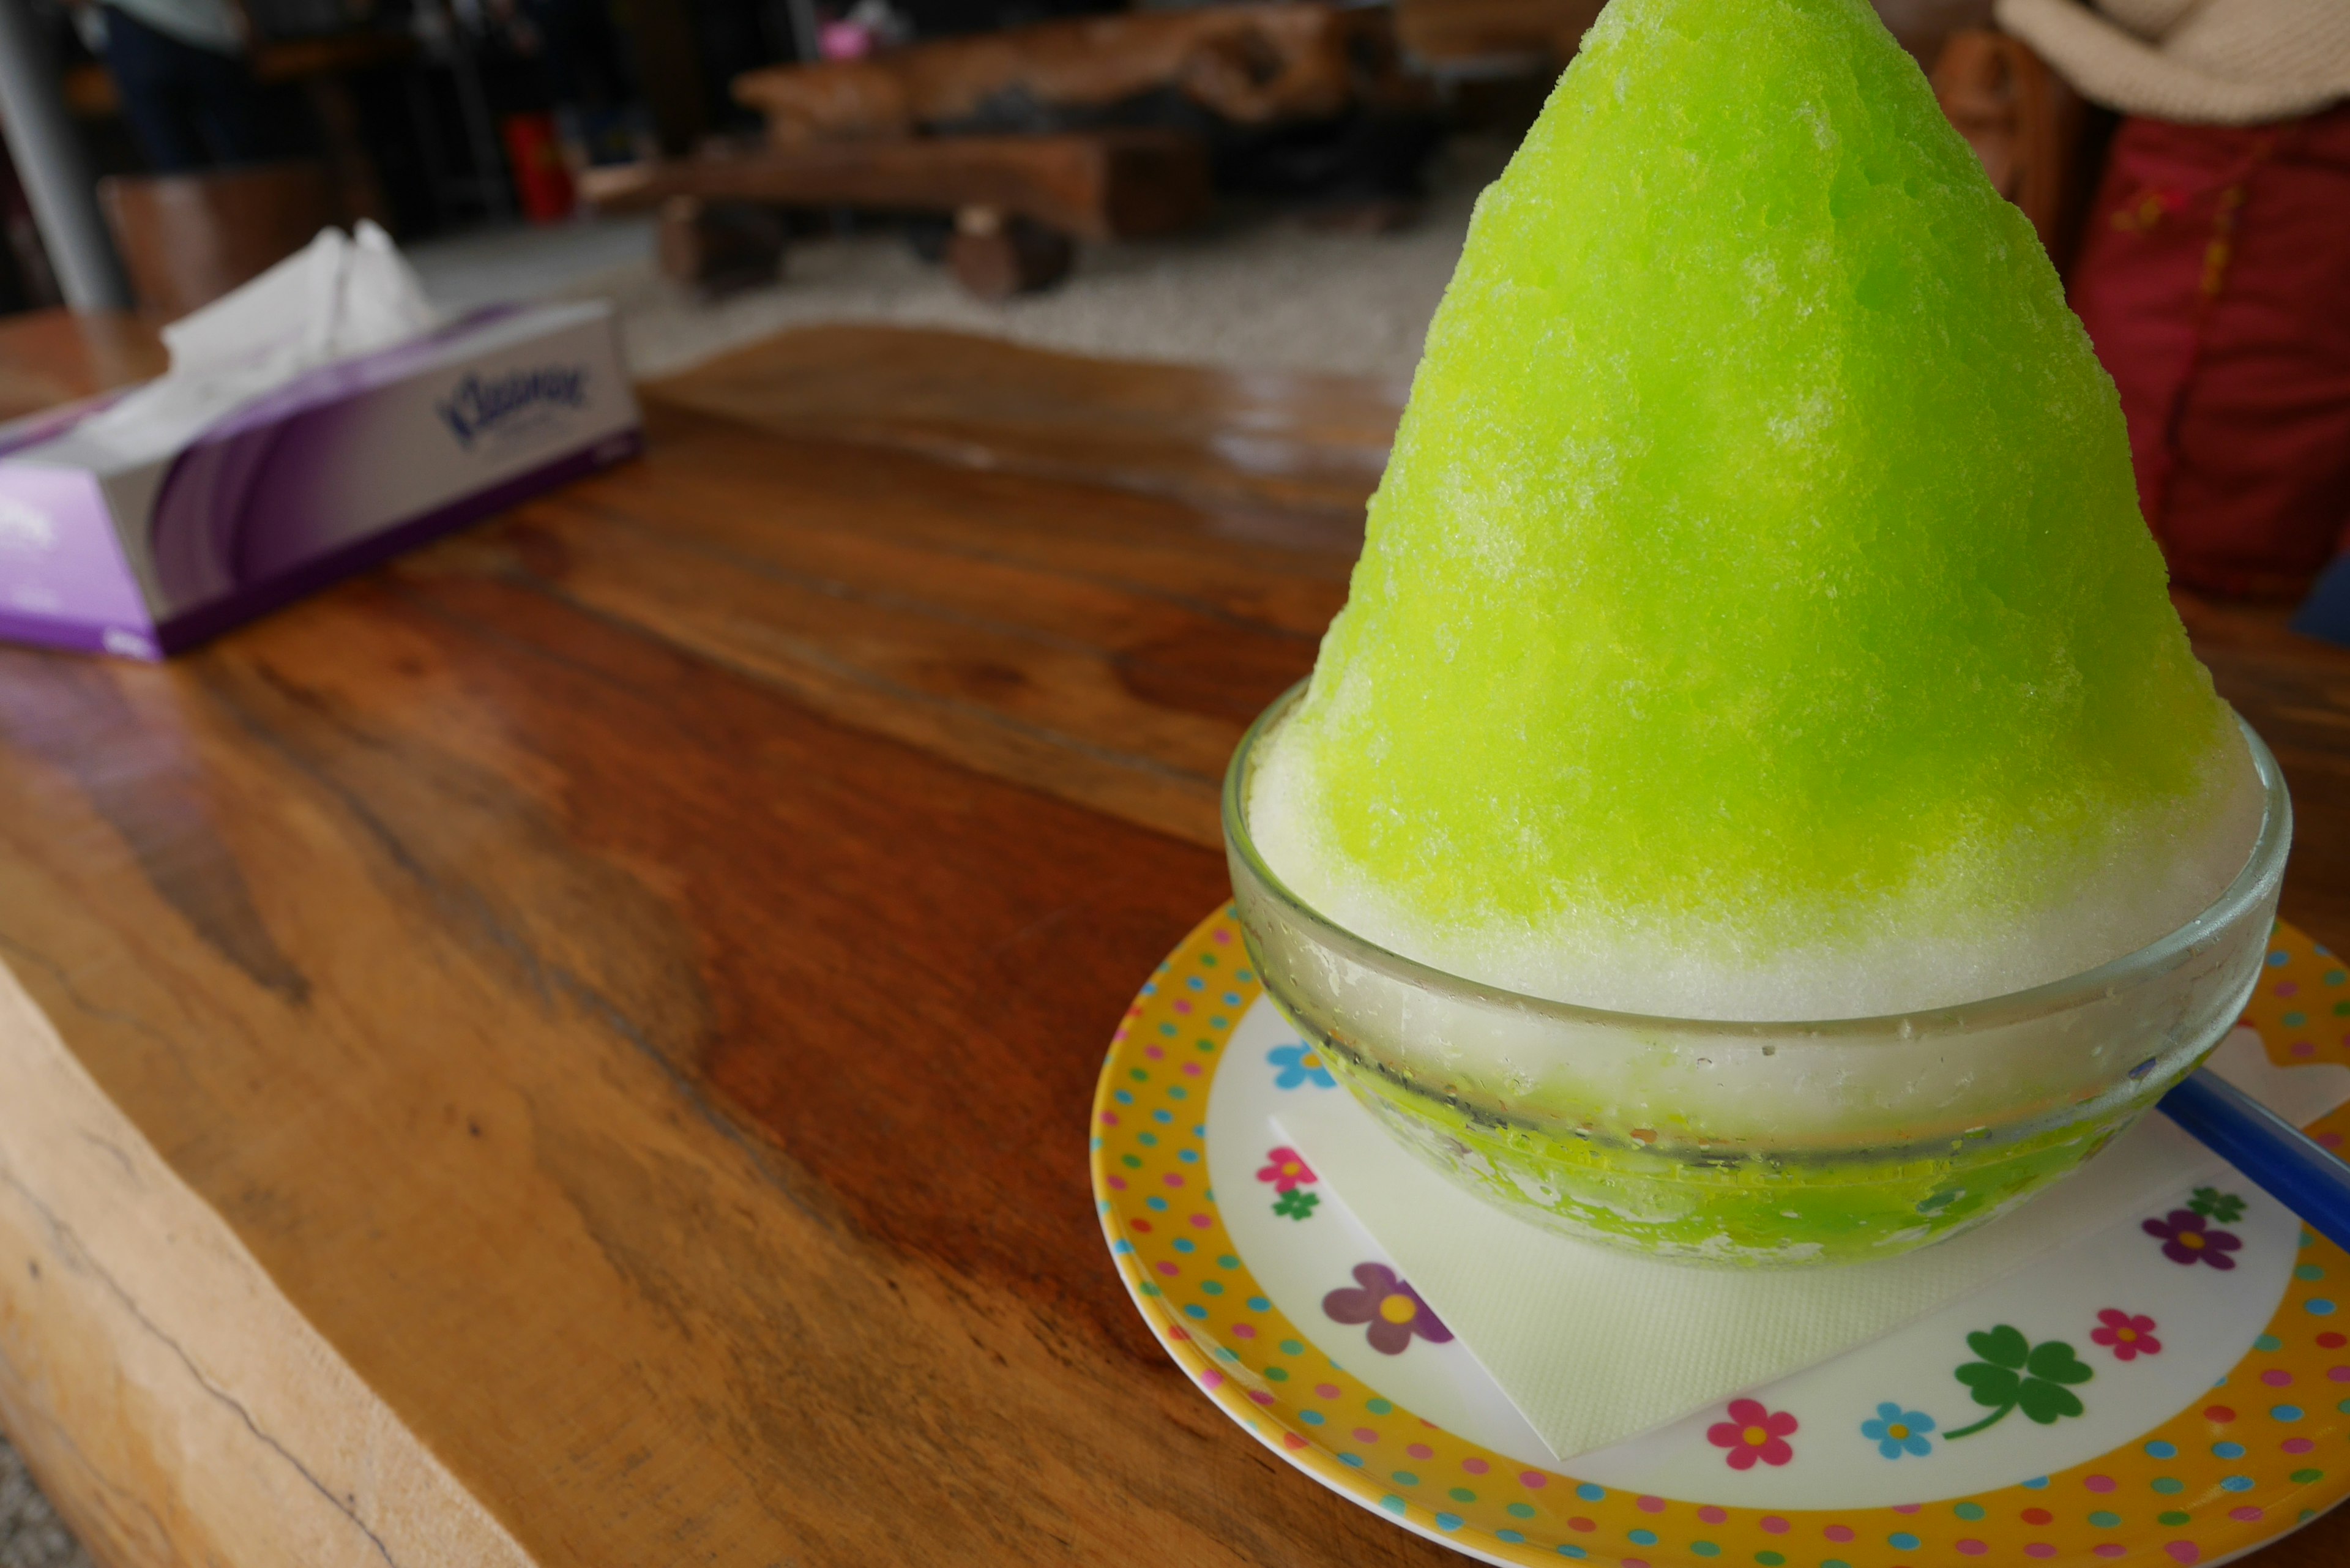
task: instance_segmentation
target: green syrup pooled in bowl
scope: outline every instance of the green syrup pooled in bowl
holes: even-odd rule
[[[1854,1262],[1893,1255],[1987,1221],[2077,1166],[2136,1117],[2142,1106],[2133,1096],[2094,1115],[1993,1144],[1981,1133],[1864,1154],[1651,1148],[1636,1137],[1563,1136],[1534,1125],[1484,1116],[1457,1104],[1405,1093],[1357,1063],[1333,1052],[1326,1057],[1347,1085],[1401,1145],[1461,1184],[1546,1228],[1689,1262],[1768,1267]]]

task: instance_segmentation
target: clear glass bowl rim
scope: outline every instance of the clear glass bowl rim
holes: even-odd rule
[[[1301,699],[1311,676],[1292,685],[1263,710],[1244,734],[1227,766],[1222,792],[1222,826],[1228,847],[1291,919],[1321,945],[1388,977],[1497,1007],[1527,1012],[1566,1023],[1753,1041],[1853,1039],[1857,1044],[1882,1045],[1887,1038],[1976,1031],[2024,1023],[2102,1000],[2172,969],[2230,927],[2280,878],[2291,842],[2292,809],[2285,780],[2272,753],[2250,724],[2230,708],[2247,742],[2265,794],[2262,825],[2245,865],[2225,890],[2199,914],[2149,944],[2078,974],[1985,999],[1898,1013],[1813,1021],[1686,1018],[1622,1012],[1529,995],[1451,973],[1388,950],[1326,919],[1290,889],[1263,859],[1247,827],[1245,796],[1253,751]]]

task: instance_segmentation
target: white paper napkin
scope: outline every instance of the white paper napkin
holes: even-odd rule
[[[1281,1112],[1280,1129],[1456,1336],[1468,1347],[1561,1461],[1621,1441],[1876,1339],[2041,1257],[2131,1217],[2154,1194],[2223,1163],[2160,1115],[2150,1115],[2076,1174],[2015,1212],[1949,1242],[1882,1262],[1794,1272],[1730,1272],[1668,1264],[1567,1239],[1512,1217],[1456,1188],[1402,1151],[1348,1095],[1324,1093]],[[2221,1074],[2300,1126],[2350,1098],[2350,1069],[2331,1064],[2275,1068],[2253,1030],[2239,1027],[2210,1061]]]

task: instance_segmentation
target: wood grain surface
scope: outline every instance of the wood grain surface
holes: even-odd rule
[[[834,327],[796,331],[649,387],[655,400],[781,435],[910,452],[951,465],[984,472],[1003,471],[1191,502],[1201,524],[1236,541],[1321,544],[1352,557],[1359,544],[1363,504],[1377,485],[1407,386],[1335,375],[1128,363],[1081,358],[945,332],[892,336],[906,351],[879,351],[874,328]],[[1083,513],[1061,521],[1067,532],[1084,533]]]
[[[0,421],[13,420],[95,393],[127,386],[163,373],[169,358],[152,325],[129,316],[99,315],[78,317],[63,311],[43,311],[0,319]]]
[[[0,953],[16,983],[0,1011],[0,1416],[69,1519],[108,1563],[1438,1563],[1456,1560],[1291,1472],[1196,1396],[1140,1326],[1105,1257],[1087,1189],[1082,1127],[1102,1049],[1137,982],[1225,889],[1211,808],[1222,758],[1254,709],[1304,670],[1344,587],[1357,507],[1377,469],[1376,389],[1070,360],[936,334],[804,334],[649,389],[650,455],[356,579],[162,668],[0,650]],[[2305,824],[2287,908],[2330,943],[2350,937],[2350,851],[2335,818],[2350,749],[2350,660],[2244,614],[2189,606],[2214,670],[2285,759]],[[55,324],[0,329],[0,389],[73,378]],[[2350,1531],[2330,1521],[2255,1560],[2271,1568],[2340,1563]]]

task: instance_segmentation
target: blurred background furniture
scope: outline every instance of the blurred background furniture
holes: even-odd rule
[[[348,223],[359,216],[340,206],[325,165],[312,161],[292,161],[188,173],[150,176],[113,175],[99,182],[99,199],[140,310],[166,320],[187,313],[232,290],[307,244],[328,223]]]
[[[769,67],[736,78],[733,96],[763,117],[769,146],[788,147],[812,141],[980,131],[1060,130],[1081,125],[1177,119],[1248,125],[1334,117],[1360,102],[1400,96],[1390,31],[1383,11],[1346,9],[1316,0],[1284,1],[1116,16],[1014,27],[977,36],[919,44],[872,57]]]
[[[1269,204],[1372,233],[1409,222],[1419,210],[1420,170],[1437,140],[1456,130],[1508,139],[1523,129],[1601,0],[1397,0],[1392,6],[1295,0],[1122,11],[1110,0],[685,0],[656,6],[607,0],[252,0],[247,75],[269,102],[275,156],[321,161],[338,215],[375,218],[405,242],[525,219],[559,223],[583,189],[610,210],[662,213],[659,254],[696,285],[737,286],[775,277],[784,240],[894,224],[926,255],[968,261],[972,286],[1038,287],[1063,275],[1079,240],[1141,238],[1198,225],[1208,213],[1200,164],[1188,155],[1128,140],[1024,151],[1003,140],[940,154],[930,142],[1155,131],[1201,143],[1205,189],[1219,199]],[[103,174],[143,174],[115,82],[49,0],[6,0],[47,21],[66,93]],[[1878,0],[1894,32],[1928,60],[1954,28],[1984,19],[1991,0]],[[1036,184],[1033,165],[1077,170],[1102,194],[1081,223],[990,197],[1002,183]],[[18,265],[0,267],[0,308],[56,296],[51,272],[26,222],[7,230]],[[870,161],[812,149],[888,140],[908,144]],[[619,172],[658,151],[667,159],[651,171]]]
[[[1583,35],[1603,8],[1605,0],[1394,0],[1397,36],[1410,59],[1444,78],[1457,80],[1509,72],[1528,61],[1540,61],[1555,71],[1572,58]],[[1896,37],[1929,69],[1938,59],[1950,38],[1961,30],[1986,28],[1992,17],[1992,0],[1877,0],[1877,8]]]
[[[369,129],[352,88],[354,78],[405,65],[416,57],[416,40],[402,33],[369,30],[263,43],[251,56],[250,75],[259,88],[288,87],[297,93],[317,132],[319,157],[333,192],[331,204],[338,212],[388,224],[397,221],[383,189],[376,153],[370,149]],[[70,69],[65,78],[68,100],[78,116],[101,121],[121,113],[121,99],[114,80],[102,64],[88,61]]]
[[[950,257],[965,284],[984,297],[998,297],[1057,282],[1068,270],[1071,240],[1145,237],[1178,232],[1205,215],[1211,196],[1206,150],[1195,138],[1170,130],[1120,130],[1025,136],[847,139],[764,150],[723,150],[696,159],[593,171],[583,183],[584,193],[608,211],[657,208],[661,215],[663,267],[681,281],[706,283],[772,265],[784,243],[782,224],[772,224],[764,258],[742,207],[847,209],[944,214],[956,224]]]
[[[1427,95],[1403,73],[1388,13],[1301,0],[1035,24],[974,37],[919,44],[879,56],[768,67],[736,78],[732,96],[764,120],[762,139],[647,167],[598,171],[584,183],[589,198],[608,209],[663,203],[665,225],[712,223],[710,202],[942,213],[954,221],[945,251],[968,287],[990,298],[1047,286],[1066,274],[1073,240],[1140,237],[1178,232],[1206,215],[1211,186],[1398,205],[1416,195],[1419,167],[1437,136]],[[743,258],[724,245],[665,240],[665,262],[739,267]]]
[[[1399,42],[1412,59],[1450,76],[1489,74],[1513,69],[1518,62],[1538,61],[1555,71],[1572,58],[1583,35],[1603,8],[1606,0],[1395,0],[1396,31]]]

